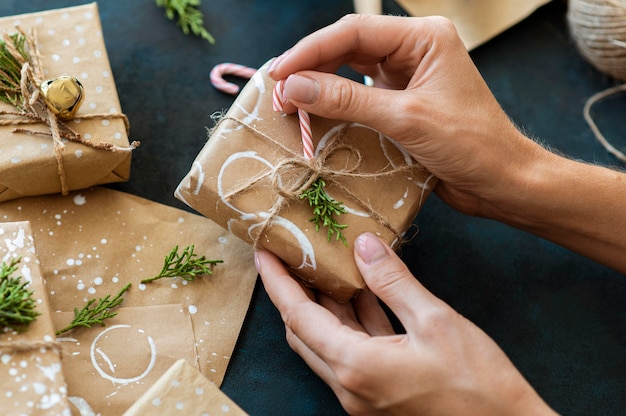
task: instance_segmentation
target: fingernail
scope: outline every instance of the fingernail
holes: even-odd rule
[[[261,266],[260,254],[259,252],[255,250],[254,255],[255,269],[256,267],[257,272],[260,272]]]
[[[268,73],[270,74],[275,70],[278,65],[285,57],[289,52],[289,49],[282,54],[274,59],[271,63],[268,69]]]
[[[289,76],[286,81],[284,87],[284,98],[293,101],[307,104],[311,104],[317,101],[320,91],[320,86],[317,80],[307,77],[295,74]]]
[[[371,233],[364,233],[358,237],[355,243],[355,247],[358,254],[365,263],[369,265],[375,264],[387,258],[389,254],[386,247],[380,239]]]

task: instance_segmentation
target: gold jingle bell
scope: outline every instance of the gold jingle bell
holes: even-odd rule
[[[80,106],[84,98],[84,87],[77,78],[69,76],[63,75],[62,76],[42,82],[39,88],[44,100],[51,111],[62,119],[72,119]]]

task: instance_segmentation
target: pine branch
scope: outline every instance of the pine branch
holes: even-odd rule
[[[0,269],[0,327],[10,327],[20,332],[26,329],[30,323],[34,322],[40,314],[36,309],[36,301],[33,297],[33,291],[27,289],[28,282],[22,281],[20,276],[10,277],[17,269],[17,265],[21,260],[21,258],[13,258],[9,264],[2,262]]]
[[[194,250],[194,244],[184,248],[181,254],[178,253],[178,246],[174,247],[170,253],[166,257],[164,261],[164,265],[160,273],[153,277],[142,280],[141,283],[148,283],[165,277],[166,278],[180,277],[188,281],[193,281],[197,275],[203,275],[212,274],[212,267],[218,263],[223,263],[223,260],[210,260],[205,258],[205,256],[198,257]]]
[[[19,33],[16,33],[5,37],[5,41],[0,39],[0,100],[21,109],[23,106],[23,98],[20,87],[22,64],[30,59],[25,46],[25,37]],[[10,41],[12,47],[7,46],[7,41]],[[12,49],[16,52],[12,53]]]
[[[105,326],[104,320],[111,318],[117,315],[117,312],[111,312],[112,309],[120,305],[123,301],[122,295],[130,288],[131,283],[127,283],[114,298],[110,299],[111,294],[97,300],[97,305],[95,299],[89,300],[85,306],[79,311],[78,308],[74,308],[75,317],[68,326],[60,330],[56,331],[56,335],[58,336],[75,328],[80,326],[89,328],[94,325],[98,324],[102,326]]]
[[[157,6],[165,9],[166,17],[170,20],[177,19],[177,23],[185,35],[191,33],[201,37],[213,45],[216,41],[211,34],[204,28],[204,17],[199,8],[201,0],[156,0]]]
[[[330,242],[334,234],[336,241],[341,240],[345,246],[348,246],[347,240],[341,231],[348,227],[346,224],[339,224],[335,218],[338,215],[347,213],[343,203],[336,201],[328,195],[325,189],[326,183],[322,178],[318,178],[311,186],[300,195],[300,199],[308,199],[310,205],[313,209],[314,216],[308,220],[315,223],[316,231],[319,231],[320,227],[328,227],[328,241]]]

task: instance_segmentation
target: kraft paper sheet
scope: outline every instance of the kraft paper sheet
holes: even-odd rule
[[[411,16],[425,16],[438,15],[447,17],[454,23],[467,49],[471,50],[491,39],[524,19],[541,6],[546,4],[551,0],[396,0]]]
[[[126,283],[133,282],[130,290],[124,294],[122,319],[128,318],[132,324],[154,339],[157,347],[157,361],[164,357],[159,353],[168,351],[160,369],[172,364],[172,359],[189,358],[189,347],[197,350],[197,365],[203,375],[219,386],[223,378],[249,305],[257,275],[250,246],[206,218],[121,192],[98,187],[73,193],[65,197],[58,195],[30,197],[0,203],[0,221],[30,221],[39,252],[42,270],[52,311],[72,312],[75,307],[81,308],[87,300],[117,294]],[[140,280],[156,275],[162,268],[164,259],[174,246],[184,247],[193,243],[197,254],[225,261],[214,268],[214,274],[198,278],[190,283],[179,278],[166,278],[143,285]],[[97,412],[104,410],[94,406],[94,402],[114,406],[123,398],[128,406],[142,394],[147,385],[133,382],[114,382],[107,378],[108,389],[84,391],[80,385],[81,398]],[[143,365],[124,353],[130,348],[146,349],[146,340],[136,344],[118,343],[119,350],[106,354],[116,358],[119,371],[130,371]],[[62,337],[79,339],[84,348],[95,335],[111,326],[84,332],[79,328]],[[180,351],[159,348],[158,335],[180,341]],[[176,305],[170,312],[176,320],[160,320],[163,305]],[[75,383],[68,383],[69,395],[73,396]],[[98,373],[88,360],[86,365],[93,374]],[[189,332],[190,325],[193,330],[193,342]],[[153,328],[152,323],[159,323],[159,329]],[[128,372],[122,379],[132,378]],[[154,376],[160,376],[155,366]]]

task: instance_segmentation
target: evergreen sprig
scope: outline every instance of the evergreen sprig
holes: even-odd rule
[[[194,250],[194,244],[184,248],[181,254],[178,253],[179,246],[174,247],[164,260],[164,265],[160,273],[153,277],[141,280],[141,283],[148,283],[163,278],[170,278],[179,277],[192,282],[196,276],[201,275],[212,274],[212,267],[216,264],[223,263],[223,260],[212,260],[208,259],[204,256],[198,257]]]
[[[177,19],[177,23],[185,35],[191,33],[206,40],[211,44],[215,44],[215,38],[204,28],[204,18],[203,14],[199,8],[201,0],[156,0],[157,6],[165,9],[165,14],[169,20]]]
[[[97,300],[93,299],[89,300],[85,306],[79,311],[78,308],[74,308],[75,317],[67,327],[56,331],[56,335],[58,336],[75,328],[80,327],[84,327],[89,328],[94,325],[99,324],[97,325],[105,326],[104,320],[111,318],[117,315],[117,312],[111,312],[112,309],[120,305],[123,301],[122,295],[131,288],[131,283],[126,284],[116,296],[111,299],[111,295],[107,295],[103,298]]]
[[[320,227],[328,227],[328,241],[330,242],[334,234],[336,241],[341,240],[345,246],[349,246],[342,231],[348,226],[345,224],[339,224],[335,218],[338,215],[347,213],[343,203],[336,201],[328,195],[325,189],[326,183],[322,178],[317,178],[315,182],[307,189],[300,194],[300,199],[308,199],[309,204],[313,209],[314,216],[308,220],[315,223],[316,231],[319,231]]]
[[[17,269],[17,265],[21,260],[21,256],[12,260],[9,264],[2,262],[0,269],[0,328],[5,327],[10,327],[19,332],[25,330],[30,323],[34,322],[40,314],[36,309],[37,302],[33,297],[33,291],[27,289],[28,281],[22,281],[21,276],[12,277],[12,275]]]
[[[5,40],[0,40],[0,101],[10,104],[18,108],[23,108],[23,98],[20,86],[22,62],[19,62],[19,58],[12,53]],[[29,61],[29,56],[26,50],[25,43],[25,37],[19,33],[8,36],[12,46],[24,62]]]

